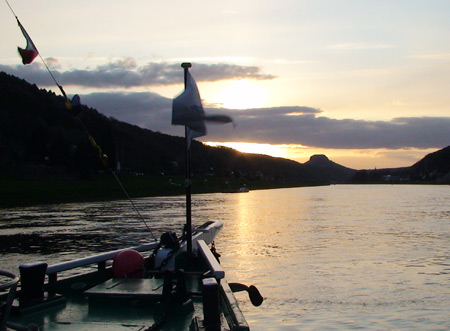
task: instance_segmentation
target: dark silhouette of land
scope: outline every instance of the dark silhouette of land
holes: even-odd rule
[[[91,108],[84,106],[66,109],[63,98],[16,77],[0,71],[0,206],[22,205],[36,203],[124,198],[123,193],[108,173],[115,171],[133,196],[182,194],[184,171],[184,138],[158,133],[108,117]],[[320,185],[335,183],[414,182],[440,183],[449,181],[450,147],[429,155],[410,167],[402,168],[357,171],[332,162],[324,155],[316,155],[303,164],[291,160],[263,155],[242,153],[229,148],[207,146],[197,141],[192,141],[193,192],[218,192],[231,188],[236,189],[245,184],[251,189]],[[89,133],[95,141],[94,145],[89,138]]]
[[[366,170],[360,170],[355,173],[351,180],[354,183],[387,183],[440,184],[450,184],[450,145],[433,153],[428,154],[422,159],[409,167]]]

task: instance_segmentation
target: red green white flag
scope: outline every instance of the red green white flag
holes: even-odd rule
[[[28,34],[18,19],[17,21],[19,26],[27,42],[26,48],[24,49],[18,47],[18,51],[21,56],[23,65],[30,64],[39,54],[39,53],[33,42]]]

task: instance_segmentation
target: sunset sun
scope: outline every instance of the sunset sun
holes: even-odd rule
[[[257,86],[255,82],[247,80],[240,80],[236,81],[230,82],[230,85],[219,92],[217,96],[218,102],[222,104],[224,108],[235,109],[243,109],[263,107],[266,100],[266,96],[264,91]]]

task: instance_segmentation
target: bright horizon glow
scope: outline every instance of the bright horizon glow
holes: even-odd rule
[[[281,145],[235,142],[203,142],[207,145],[212,146],[222,146],[234,149],[243,153],[260,154],[276,157],[290,159],[302,163],[307,162],[311,156],[319,154],[325,155],[332,161],[346,167],[358,170],[362,169],[389,168],[407,167],[412,165],[428,154],[436,151],[436,149],[403,149],[399,150],[375,149],[370,150],[352,149],[348,150],[340,149],[330,149],[312,148],[300,145],[289,145],[285,144]]]
[[[234,109],[247,109],[264,107],[266,104],[266,95],[264,91],[257,86],[257,82],[246,80],[239,80],[237,81],[232,81],[227,84],[228,86],[218,91],[215,96],[212,96],[214,103],[220,104],[223,108]]]
[[[220,146],[228,147],[244,153],[260,154],[269,155],[275,157],[281,157],[286,158],[287,153],[288,145],[280,145],[262,144],[256,143],[234,142],[205,142],[205,144],[213,147]]]

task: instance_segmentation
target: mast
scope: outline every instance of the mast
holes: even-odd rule
[[[185,165],[186,171],[185,177],[186,199],[186,223],[185,227],[187,240],[187,250],[189,256],[192,252],[192,229],[191,206],[191,185],[190,164],[190,160],[191,152],[188,134],[189,127],[185,126],[185,149],[186,157],[185,155],[186,167]],[[193,66],[191,63],[182,63],[181,66],[184,70],[184,84],[186,90],[187,80],[187,76],[189,68]]]

